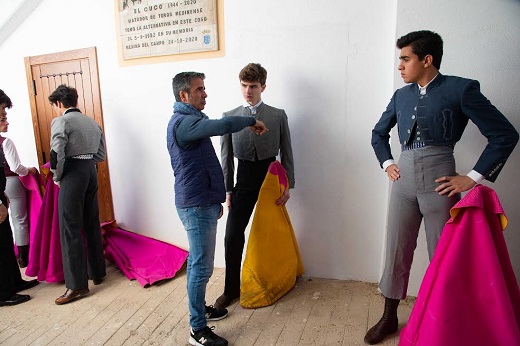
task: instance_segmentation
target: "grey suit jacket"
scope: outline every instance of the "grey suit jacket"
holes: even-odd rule
[[[234,156],[238,159],[250,161],[261,160],[277,156],[280,152],[280,160],[287,173],[290,188],[294,188],[295,183],[294,172],[294,165],[290,134],[287,115],[284,110],[269,106],[262,102],[257,108],[257,112],[254,116],[259,120],[263,121],[269,130],[263,135],[259,136],[247,128],[232,134],[227,134],[221,137],[221,162],[225,181],[226,191],[230,192],[234,186]],[[232,110],[224,113],[222,117],[233,116],[251,116],[250,109],[240,106]]]

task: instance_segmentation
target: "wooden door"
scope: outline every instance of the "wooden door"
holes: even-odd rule
[[[93,118],[104,129],[98,73],[96,47],[24,58],[29,92],[35,139],[39,163],[40,167],[50,160],[50,127],[52,119],[56,116],[47,98],[59,85],[64,84],[76,88],[78,92],[78,108],[85,114]],[[98,195],[100,211],[100,221],[102,222],[114,220],[114,216],[107,158],[105,161],[98,164],[98,178],[99,186]]]

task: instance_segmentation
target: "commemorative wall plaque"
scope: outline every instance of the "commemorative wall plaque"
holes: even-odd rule
[[[139,58],[211,51],[218,50],[217,13],[217,0],[180,0],[167,2],[158,0],[118,0],[118,11],[122,57],[125,60]]]

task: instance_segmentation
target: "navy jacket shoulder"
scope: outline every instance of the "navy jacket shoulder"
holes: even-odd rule
[[[469,120],[473,122],[484,136],[488,139],[488,143],[478,160],[473,169],[481,174],[490,181],[494,181],[516,145],[518,141],[518,133],[505,116],[480,92],[480,85],[478,81],[454,76],[445,76],[440,74],[428,85],[426,95],[420,95],[419,88],[415,83],[402,87],[395,92],[386,109],[372,131],[372,145],[380,164],[393,157],[391,153],[389,142],[391,129],[397,124],[398,128],[399,142],[405,144],[412,140],[424,142],[428,145],[455,145],[460,139]],[[418,112],[418,105],[425,107],[422,112]],[[418,130],[421,134],[414,138],[410,137],[416,135]]]

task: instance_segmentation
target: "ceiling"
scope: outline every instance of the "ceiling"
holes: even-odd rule
[[[0,47],[19,26],[32,12],[43,0],[0,0]]]

